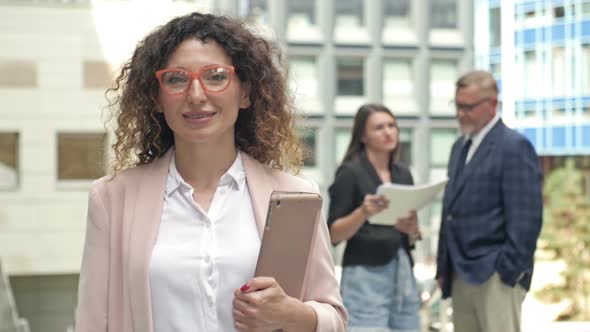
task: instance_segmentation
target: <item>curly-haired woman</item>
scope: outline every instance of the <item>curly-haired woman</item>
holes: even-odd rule
[[[280,51],[252,33],[237,20],[229,17],[194,13],[171,20],[151,33],[138,44],[131,59],[126,63],[109,94],[114,94],[110,107],[116,120],[113,175],[95,181],[90,193],[87,230],[80,280],[76,331],[118,331],[157,332],[180,331],[344,331],[347,318],[339,293],[329,249],[329,238],[326,223],[318,222],[302,301],[288,296],[273,278],[253,277],[270,193],[274,190],[318,192],[317,185],[286,173],[301,167],[301,150],[293,130],[293,113],[280,67]]]

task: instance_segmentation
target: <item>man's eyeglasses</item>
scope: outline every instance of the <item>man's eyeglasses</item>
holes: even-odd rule
[[[491,98],[487,97],[482,99],[475,103],[467,104],[469,103],[459,103],[455,100],[451,100],[448,105],[457,111],[460,110],[467,112],[470,112],[476,108],[478,106],[490,100],[490,99]]]
[[[234,66],[213,65],[202,68],[199,72],[193,72],[185,69],[173,68],[160,70],[156,72],[156,76],[163,91],[171,95],[176,95],[184,93],[190,89],[194,80],[198,79],[204,91],[209,92],[220,92],[224,90],[230,85],[234,71]]]

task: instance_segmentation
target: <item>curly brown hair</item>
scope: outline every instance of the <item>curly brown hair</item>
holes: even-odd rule
[[[235,126],[235,145],[260,162],[281,170],[288,169],[296,172],[302,167],[302,150],[294,125],[294,109],[292,101],[288,94],[285,77],[281,69],[281,51],[277,46],[250,32],[243,22],[235,18],[195,12],[173,19],[166,24],[157,28],[139,42],[130,60],[124,64],[114,84],[105,94],[110,104],[106,107],[111,113],[111,120],[116,120],[113,169],[115,173],[124,169],[150,163],[168,151],[174,144],[174,134],[159,111],[158,93],[160,88],[154,72],[165,67],[170,56],[183,41],[190,38],[196,38],[204,42],[213,40],[219,44],[231,59],[238,78],[250,86],[250,106],[247,111],[239,111]]]

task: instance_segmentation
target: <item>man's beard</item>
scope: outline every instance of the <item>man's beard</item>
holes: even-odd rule
[[[467,125],[460,124],[460,130],[464,136],[465,135],[468,136],[472,136],[474,132],[475,129],[473,125]]]

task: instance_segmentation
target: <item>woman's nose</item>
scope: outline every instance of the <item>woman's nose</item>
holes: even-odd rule
[[[207,98],[206,92],[204,88],[202,86],[199,80],[195,78],[192,82],[191,86],[188,92],[190,99],[194,102],[205,101]]]

